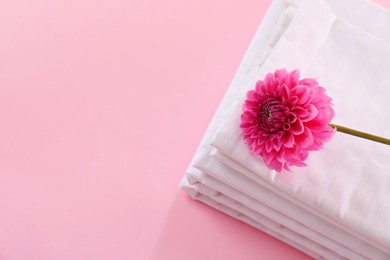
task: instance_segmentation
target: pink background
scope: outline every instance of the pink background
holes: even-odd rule
[[[263,258],[306,259],[305,255],[257,230],[188,198],[178,185],[213,114],[235,72],[244,53],[270,2],[259,0],[230,1],[168,0],[164,1],[140,0],[13,0],[0,2],[0,259],[35,260],[57,259],[259,259]],[[379,1],[389,8],[390,0]]]

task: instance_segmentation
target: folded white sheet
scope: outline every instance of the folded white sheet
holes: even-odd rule
[[[294,169],[294,173],[277,174],[267,169],[261,158],[252,156],[247,146],[243,143],[239,119],[245,91],[228,117],[220,126],[212,143],[219,151],[241,166],[278,188],[285,197],[295,203],[299,203],[310,211],[355,235],[371,243],[380,249],[390,253],[390,207],[387,199],[390,195],[388,184],[390,179],[390,149],[386,146],[338,133],[322,152],[313,152],[308,159],[308,167]],[[300,68],[302,75],[311,77],[318,76],[322,84],[327,87],[328,93],[333,97],[337,112],[335,121],[352,127],[385,136],[390,126],[390,117],[385,116],[387,103],[390,98],[390,90],[388,82],[388,68],[390,68],[390,46],[385,42],[350,24],[338,20],[322,1],[316,0],[303,3],[294,18],[261,68],[259,74],[261,78],[268,72],[281,67]],[[254,84],[247,84],[246,90],[252,88]],[[234,169],[238,170],[232,163]]]
[[[241,176],[215,158],[210,158],[199,170],[195,169],[190,170],[187,174],[190,183],[200,183],[208,186],[226,195],[249,208],[272,219],[284,224],[288,228],[301,235],[311,238],[317,242],[340,255],[350,259],[359,259],[363,258],[374,259],[388,259],[388,255],[375,247],[325,220],[321,219],[317,215],[307,211],[299,206],[292,203],[271,190],[250,180]]]
[[[289,37],[285,32],[286,27],[291,32],[291,28],[300,29],[288,24],[294,18],[292,24],[304,22],[294,16],[294,6],[298,6],[301,1],[274,1],[261,27],[257,33],[233,81],[204,138],[192,163],[195,167],[197,162],[204,160],[208,158],[211,150],[208,145],[215,134],[215,130],[221,123],[222,118],[226,115],[230,113],[229,105],[239,98],[245,92],[244,87],[248,87],[250,81],[254,81],[263,62],[268,63],[272,60],[272,52],[270,59],[266,59],[269,52],[273,49],[274,45],[281,45],[279,38],[282,42]],[[317,255],[309,254],[317,258],[321,255],[328,258],[345,257],[357,259],[368,255],[368,257],[376,256],[376,260],[388,256],[376,248],[360,240],[354,241],[353,236],[321,219],[319,220],[327,224],[325,231],[326,236],[322,235],[323,229],[318,232],[298,222],[295,214],[293,218],[289,217],[289,210],[286,213],[279,216],[285,216],[280,218],[282,222],[287,222],[291,228],[283,227],[290,232],[290,238],[297,242],[300,247],[307,248],[313,248]],[[390,35],[384,23],[390,25],[389,13],[365,1],[358,1],[348,0],[344,1],[328,0],[326,1],[336,14],[326,8],[320,13],[311,13],[310,17],[318,21],[313,26],[326,27],[327,22],[333,26],[335,19],[338,23],[345,24],[347,28],[351,27],[359,31],[363,31],[336,18],[336,15],[347,21],[357,25],[376,37],[388,41]],[[224,162],[242,173],[238,174],[231,169],[230,172],[238,176],[246,175],[252,179],[269,186],[273,189],[277,189],[278,193],[273,193],[285,195],[284,187],[274,186],[273,179],[278,179],[276,175],[267,171],[265,176],[260,176],[255,172],[249,170],[241,164],[237,162],[235,158],[229,158],[230,150],[222,147],[220,152],[215,152],[215,156],[222,158]],[[238,199],[255,208],[266,207],[265,205],[242,193]],[[348,240],[349,246],[362,248],[365,250],[357,250],[351,249],[343,243],[339,243],[336,241],[344,238],[338,233],[349,235],[352,240]],[[314,34],[317,38],[307,44],[313,45],[322,45],[321,39],[327,36],[323,32],[318,35]],[[217,135],[214,145],[218,146],[218,136],[221,137],[220,142],[227,142],[223,135]],[[312,214],[311,220],[314,225],[318,222],[318,218],[316,214]],[[307,235],[307,231],[311,239],[299,240],[303,232]],[[228,198],[232,200],[231,191],[233,190],[227,186]],[[189,193],[188,183],[182,184]],[[353,2],[356,8],[346,8]],[[372,22],[367,22],[371,16],[376,17]],[[232,195],[237,199],[237,191],[241,192],[237,189]],[[210,204],[211,197],[208,195],[206,203]],[[272,212],[274,206],[271,202],[271,206],[267,209]],[[364,17],[361,16],[363,10],[368,15]],[[293,187],[299,187],[300,182],[296,182]],[[336,233],[336,239],[328,234]],[[288,60],[293,63],[296,56]],[[190,167],[188,173],[194,172],[192,167]],[[206,174],[201,181],[208,180]],[[305,63],[306,61],[300,57],[300,62]],[[235,178],[224,180],[228,183]],[[305,210],[301,209],[301,214],[305,215]],[[311,243],[319,245],[319,247],[313,247]],[[281,200],[290,201],[282,196]],[[300,10],[301,14],[304,12],[301,5]],[[380,42],[382,42],[372,36],[368,36]],[[306,219],[298,219],[300,220],[306,223]],[[274,234],[278,234],[277,230],[273,230]],[[378,21],[383,25],[378,27]],[[310,50],[312,54],[317,50]],[[221,184],[214,184],[221,188]],[[247,189],[246,185],[240,189]],[[209,186],[209,190],[215,188]],[[212,172],[213,168],[207,169]],[[369,34],[364,32],[366,37]],[[273,210],[280,215],[280,212]],[[318,5],[319,0],[314,5]],[[360,251],[364,251],[362,256]],[[253,209],[246,207],[254,212]],[[296,228],[301,226],[303,229]],[[285,66],[288,66],[287,60]],[[222,188],[225,184],[222,182]],[[295,232],[294,229],[301,232]],[[331,249],[325,247],[328,245]],[[233,109],[238,107],[237,104]],[[301,181],[305,181],[302,177]],[[309,17],[305,16],[306,20]],[[307,46],[301,43],[302,46]],[[244,204],[239,204],[244,207]],[[323,248],[327,249],[324,252]]]
[[[202,145],[210,142],[211,133],[214,132],[218,122],[222,119],[222,115],[228,107],[229,102],[230,103],[236,98],[236,94],[239,88],[236,88],[243,85],[243,82],[247,80],[247,77],[253,69],[254,65],[264,60],[267,54],[272,48],[271,44],[277,42],[277,38],[286,27],[291,19],[293,14],[293,3],[291,2],[287,4],[284,0],[278,0],[273,2],[261,26],[256,34],[248,51],[236,75],[219,108],[214,117],[213,121],[210,125],[201,145],[200,145],[197,153],[194,159],[197,157],[207,156],[206,147]],[[278,231],[274,231],[270,232],[267,228],[264,229],[262,224],[252,225],[274,236],[279,238],[280,236]],[[319,258],[319,254],[308,253],[307,250],[303,250],[305,247],[296,242],[292,245],[314,257]],[[181,185],[190,195],[194,188],[194,187],[189,188],[186,179],[183,179]],[[252,223],[247,220],[248,216],[244,216],[244,219],[240,218],[247,223]],[[210,197],[207,201],[201,200],[210,206]],[[294,238],[294,232],[290,231],[290,237]],[[295,236],[298,238],[293,241],[299,240],[300,236]],[[252,79],[255,75],[252,71]],[[196,197],[199,199],[204,197]],[[308,242],[312,244],[316,242]],[[307,238],[305,241],[310,241]],[[285,227],[284,230],[288,230]]]
[[[296,222],[283,214],[276,211],[272,208],[253,199],[233,188],[228,186],[214,178],[207,175],[200,171],[196,172],[194,171],[188,179],[191,185],[198,187],[200,191],[220,203],[226,202],[226,200],[221,201],[221,197],[228,198],[228,203],[224,203],[228,206],[236,210],[260,223],[264,224],[264,217],[273,223],[277,223],[278,226],[283,226],[283,230],[289,233],[289,239],[297,238],[300,244],[326,258],[339,259],[345,259],[342,257],[346,257],[356,259],[367,259],[340,245],[329,239],[323,243],[322,242],[325,238],[325,237],[301,224]],[[266,225],[270,228],[279,233],[280,229],[275,229],[275,225]],[[208,191],[213,190],[215,194]],[[319,238],[322,243],[319,243]]]
[[[219,202],[210,196],[199,191],[200,186],[196,185],[191,185],[188,183],[186,178],[182,178],[181,187],[194,199],[198,200],[210,206],[244,222],[274,237],[294,247],[310,256],[311,256],[317,259],[322,259],[323,257],[303,245],[304,244],[314,244],[308,247],[316,247],[315,242],[309,240],[302,237],[298,236],[292,232],[282,226],[275,223],[269,224],[268,227],[261,223],[265,222],[267,225],[270,220],[264,217],[260,218],[256,221],[245,214],[246,210],[239,211],[229,207],[229,204],[234,205],[238,205],[232,199],[230,203],[227,202],[228,198],[225,199],[221,198]],[[322,246],[317,245],[318,249]],[[279,232],[275,232],[276,229]],[[224,200],[225,202],[221,202]],[[333,255],[337,257],[337,255]]]

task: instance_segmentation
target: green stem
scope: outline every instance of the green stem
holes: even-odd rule
[[[390,145],[390,139],[385,138],[367,133],[356,130],[342,126],[330,123],[329,125],[333,128],[340,132],[341,132],[352,135],[362,138],[385,144],[388,145]]]

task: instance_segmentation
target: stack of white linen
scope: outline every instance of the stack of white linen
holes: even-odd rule
[[[293,167],[291,172],[278,173],[267,168],[260,157],[253,156],[244,141],[239,125],[242,107],[247,91],[254,88],[255,82],[270,72],[283,68],[300,70],[302,77],[318,77],[321,86],[325,86],[335,105],[336,117],[332,122],[390,138],[390,108],[388,104],[390,97],[390,12],[365,0],[274,0],[254,38],[181,183],[181,187],[192,197],[245,222],[291,245],[315,258],[336,259],[390,259],[390,147],[355,137],[339,133],[320,151],[310,153],[306,168]]]

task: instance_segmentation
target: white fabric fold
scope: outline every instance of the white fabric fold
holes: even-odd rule
[[[284,228],[276,223],[273,223],[269,220],[265,218],[261,218],[257,221],[249,217],[245,214],[246,210],[239,211],[234,209],[229,206],[231,204],[237,205],[234,201],[226,202],[228,201],[227,197],[226,199],[221,198],[219,202],[212,198],[209,194],[205,194],[199,191],[199,185],[191,185],[188,183],[186,178],[182,178],[181,187],[194,199],[198,200],[232,217],[240,220],[270,235],[294,247],[312,257],[319,259],[323,259],[323,257],[311,250],[307,247],[302,245],[308,243],[312,243],[313,245],[308,247],[316,247],[315,242],[309,240],[302,237],[297,237],[293,232],[289,232],[289,230]],[[263,223],[264,222],[270,225],[266,226]],[[339,256],[333,255],[337,258]],[[278,232],[274,231],[278,229]],[[321,247],[317,245],[319,248]]]
[[[200,192],[206,193],[206,191],[211,189],[216,193],[211,195],[208,192],[207,195],[219,202],[221,197],[227,198],[231,201],[235,201],[229,206],[241,212],[247,216],[263,224],[263,218],[269,219],[281,226],[283,226],[284,230],[288,230],[290,238],[305,238],[299,242],[304,246],[321,255],[326,258],[339,259],[353,258],[354,259],[368,259],[349,250],[329,239],[325,239],[325,237],[320,234],[293,220],[281,213],[266,205],[259,201],[256,201],[252,198],[247,196],[234,188],[230,187],[216,179],[201,171],[193,171],[188,177],[189,182],[193,185],[201,188]],[[279,233],[279,228],[274,230]],[[273,225],[268,227],[272,229]],[[244,207],[245,211],[241,211]]]
[[[379,250],[375,247],[325,220],[299,206],[280,196],[272,190],[238,174],[223,163],[214,158],[210,158],[207,162],[202,163],[203,166],[198,169],[192,169],[188,171],[187,176],[191,183],[194,180],[212,187],[220,192],[226,194],[242,204],[260,213],[265,214],[270,218],[274,219],[289,218],[284,220],[285,225],[291,229],[302,235],[308,236],[306,232],[311,232],[311,237],[321,244],[347,258],[354,259],[364,258],[375,259],[387,259],[388,255]],[[264,207],[269,208],[267,213],[263,212]]]

